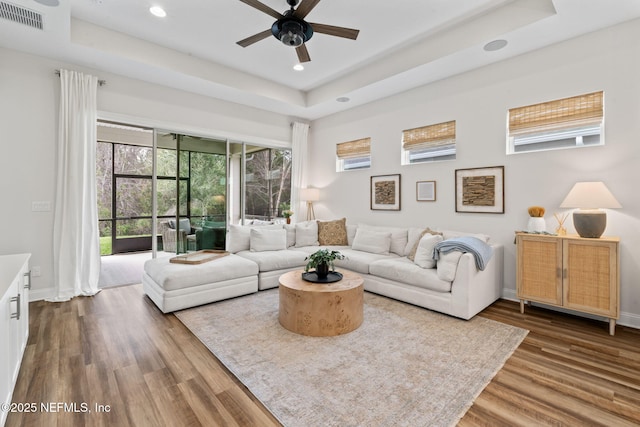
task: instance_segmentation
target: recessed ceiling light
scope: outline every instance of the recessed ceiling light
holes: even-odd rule
[[[304,66],[302,64],[298,63],[293,66],[293,69],[297,71],[301,71],[304,70]]]
[[[34,0],[38,3],[48,6],[53,6],[51,7],[59,6],[59,0]]]
[[[490,42],[485,45],[483,49],[486,51],[496,51],[501,49],[505,47],[508,43],[506,40],[502,39],[498,39]]]
[[[162,7],[158,6],[152,6],[149,10],[151,14],[152,14],[157,17],[162,17],[160,18],[166,17],[166,13],[164,9]]]
[[[350,100],[350,98],[346,97],[339,97],[335,100],[338,102],[343,102],[341,103],[349,102]]]

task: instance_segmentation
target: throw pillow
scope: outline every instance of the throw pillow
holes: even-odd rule
[[[426,228],[420,235],[410,251],[407,256],[409,260],[414,261],[415,261],[415,255],[419,244],[421,240],[426,234],[437,235],[442,236],[442,233],[434,231],[429,228]]]
[[[352,249],[377,254],[389,254],[391,244],[392,234],[389,232],[384,232],[374,231],[366,229],[362,229],[359,227],[354,238]]]
[[[296,228],[294,224],[286,224],[285,223],[284,228],[287,232],[287,247],[290,247],[295,246],[296,240]]]
[[[191,230],[191,226],[190,221],[188,218],[182,218],[184,219],[179,219],[178,228],[179,230],[183,230],[187,232],[188,234]],[[174,219],[170,219],[168,222],[170,228],[175,229],[176,227],[176,223]]]
[[[347,224],[346,227],[347,231],[347,235],[348,245],[352,246],[355,236],[357,229],[357,225],[351,224]]]
[[[379,226],[373,226],[365,224],[358,224],[358,229],[365,229],[380,232],[391,233],[391,240],[390,251],[401,256],[404,256],[405,246],[407,245],[408,235],[408,229],[406,228],[393,227]]]
[[[229,226],[229,238],[227,243],[228,251],[234,253],[250,249],[250,232],[252,228],[269,229],[282,229],[283,226],[279,224],[258,226],[246,226],[231,224]]]
[[[432,268],[436,267],[436,260],[433,259],[433,253],[435,245],[443,240],[443,237],[440,235],[434,235],[427,233],[420,240],[416,251],[415,252],[414,263],[422,268]]]
[[[307,221],[295,224],[296,230],[295,247],[314,246],[319,246],[318,237],[318,226],[316,220],[313,221]]]
[[[274,229],[252,228],[250,231],[250,250],[254,252],[266,251],[285,250],[287,247],[287,231],[283,229]]]
[[[346,222],[346,217],[339,220],[329,221],[317,221],[318,229],[318,237],[319,245],[324,246],[344,246],[348,245]]]
[[[451,251],[445,254],[440,253],[439,258],[437,262],[437,274],[440,279],[450,282],[453,282],[455,278],[458,262],[461,257],[463,253],[459,251]]]

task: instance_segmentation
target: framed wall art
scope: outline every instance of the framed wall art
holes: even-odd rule
[[[436,181],[417,181],[416,184],[416,201],[436,201]]]
[[[393,175],[389,175],[371,176],[370,187],[370,206],[371,210],[400,210],[401,206],[400,189],[400,174]]]
[[[456,212],[493,213],[504,213],[504,166],[489,167],[465,169],[459,169],[455,170]]]

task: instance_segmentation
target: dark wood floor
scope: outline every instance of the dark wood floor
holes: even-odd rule
[[[13,399],[15,403],[36,403],[36,413],[9,413],[6,426],[275,426],[279,423],[173,315],[163,315],[142,292],[140,285],[105,289],[95,297],[80,297],[64,303],[31,302],[30,336]],[[610,427],[640,424],[640,330],[618,326],[616,336],[609,337],[605,323],[557,313],[534,307],[521,316],[517,303],[499,301],[483,312],[481,316],[525,328],[531,331],[525,340],[478,398],[458,425],[465,426],[565,425],[570,426],[600,425]],[[58,402],[72,405],[58,406]]]

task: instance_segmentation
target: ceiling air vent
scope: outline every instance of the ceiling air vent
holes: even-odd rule
[[[42,30],[43,26],[42,14],[40,13],[8,2],[0,1],[0,18],[6,19],[23,25]]]

